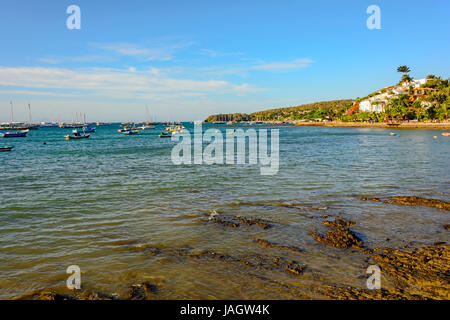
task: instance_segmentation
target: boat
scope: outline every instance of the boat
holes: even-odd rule
[[[90,134],[82,134],[76,130],[74,130],[73,133],[73,135],[66,135],[65,138],[67,140],[71,140],[86,139],[90,137]]]
[[[125,135],[136,135],[138,134],[138,130],[133,129],[131,130],[129,130],[122,133]]]
[[[446,137],[450,136],[450,132],[444,132],[443,131],[442,136],[448,136]]]
[[[80,130],[78,130],[84,133],[95,133],[96,128],[95,127],[91,127],[87,126],[88,127],[84,127]]]
[[[0,126],[0,130],[4,131],[9,130],[7,131],[29,130],[35,130],[39,128],[39,125],[30,124],[26,124],[22,122],[11,122],[7,123],[1,123]]]
[[[10,151],[15,147],[13,146],[6,146],[4,147],[0,147],[0,152],[5,152]]]
[[[83,128],[84,126],[84,124],[80,123],[61,123],[57,126],[59,126],[59,128],[70,128],[74,129],[75,128]]]
[[[148,125],[148,123],[146,124],[144,124],[138,127],[139,130],[146,130],[153,129],[156,127],[152,125]]]
[[[154,122],[151,122],[150,119],[148,106],[146,104],[146,122],[143,122],[141,126],[138,127],[139,130],[143,130],[154,129],[155,127],[158,123]]]
[[[161,135],[160,133],[159,138],[168,138],[172,137],[172,133],[168,132],[161,132]]]
[[[7,138],[22,137],[26,137],[27,134],[29,130],[27,129],[28,130],[23,130],[19,131],[11,132],[0,133],[0,137]]]

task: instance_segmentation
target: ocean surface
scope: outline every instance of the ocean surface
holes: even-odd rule
[[[45,128],[29,132],[28,138],[0,139],[0,146],[15,145],[14,151],[0,154],[0,299],[14,298],[38,290],[65,286],[67,266],[78,265],[81,269],[82,288],[125,296],[131,284],[149,281],[158,286],[158,299],[287,299],[322,298],[314,289],[327,284],[365,287],[367,256],[357,250],[332,248],[316,242],[309,233],[314,230],[325,231],[322,215],[339,216],[358,222],[352,229],[360,235],[368,247],[429,245],[437,241],[449,241],[448,232],[441,225],[449,222],[447,212],[433,208],[395,205],[359,200],[360,196],[377,197],[413,195],[450,201],[450,138],[441,136],[441,130],[415,130],[313,127],[279,127],[280,165],[278,175],[266,176],[260,175],[260,165],[174,165],[171,160],[172,140],[157,138],[163,126],[136,136],[126,136],[117,132],[119,124],[98,127],[88,140],[64,141],[71,129]],[[201,252],[214,252],[235,257],[285,257],[307,266],[303,274],[295,276],[275,267],[253,267],[225,259],[216,259]],[[215,212],[219,215],[266,219],[272,222],[273,228],[264,229],[253,226],[229,227],[209,221],[208,217]],[[256,238],[303,249],[299,252],[260,246]],[[230,126],[216,125],[217,129],[224,131]],[[400,137],[389,135],[391,131],[400,133]]]

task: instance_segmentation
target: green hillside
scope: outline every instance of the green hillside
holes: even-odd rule
[[[354,100],[347,99],[345,100],[338,100],[318,102],[291,107],[280,108],[261,111],[249,114],[240,113],[228,114],[223,114],[211,115],[204,122],[225,121],[273,121],[311,119],[330,117],[339,117],[345,113],[353,104]]]

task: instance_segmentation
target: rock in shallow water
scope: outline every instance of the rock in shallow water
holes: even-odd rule
[[[381,202],[391,204],[403,205],[418,206],[424,206],[437,208],[446,210],[450,210],[450,203],[436,199],[432,199],[419,197],[415,196],[397,196],[393,197],[390,197],[386,199],[382,199],[374,197],[364,197],[358,198],[363,201],[369,201],[367,200]]]
[[[317,232],[311,232],[312,237],[317,241],[324,244],[335,247],[342,248],[349,248],[353,247],[362,248],[363,246],[363,241],[351,230],[347,227],[357,224],[351,221],[347,221],[341,218],[338,218],[333,221],[324,221],[323,223],[329,228],[325,235],[321,234]]]

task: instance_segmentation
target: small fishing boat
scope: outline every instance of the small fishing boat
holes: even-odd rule
[[[450,136],[450,132],[444,132],[443,131],[442,136],[446,136],[449,137]]]
[[[29,130],[27,129],[28,130],[23,130],[19,131],[11,132],[0,133],[0,137],[7,138],[22,137],[26,137],[27,134]]]
[[[82,134],[76,130],[74,130],[73,133],[73,135],[66,135],[65,138],[67,140],[71,140],[86,139],[90,137],[90,134]]]
[[[131,130],[123,132],[124,135],[136,135],[138,134],[138,130]]]
[[[159,138],[168,138],[172,137],[172,133],[168,132],[161,132],[161,135],[160,133]]]
[[[88,127],[83,127],[82,130],[78,130],[81,131],[85,133],[95,133],[96,128],[95,127],[91,127],[87,126]]]
[[[155,127],[155,126],[144,124],[138,127],[139,130],[145,130],[154,129]]]
[[[0,147],[0,152],[5,152],[10,151],[15,147],[13,146],[6,146],[4,147]]]

